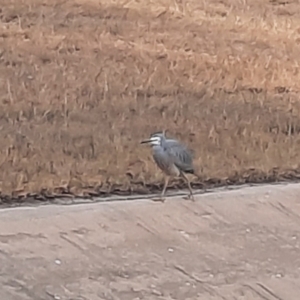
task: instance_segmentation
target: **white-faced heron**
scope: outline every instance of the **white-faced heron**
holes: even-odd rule
[[[165,132],[161,132],[157,133],[153,133],[148,140],[141,141],[142,144],[149,143],[152,147],[154,160],[159,168],[166,174],[164,186],[160,198],[161,201],[164,201],[164,197],[169,181],[170,177],[181,177],[185,179],[188,185],[189,190],[190,194],[189,194],[188,198],[194,201],[194,198],[192,190],[189,179],[185,174],[187,173],[194,174],[193,159],[192,151],[178,141],[174,139],[169,139],[165,137]]]

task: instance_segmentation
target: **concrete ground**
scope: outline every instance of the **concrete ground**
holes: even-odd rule
[[[124,201],[66,206],[55,205],[6,209],[0,210],[0,299],[11,300],[87,300],[182,299],[201,299],[298,300],[300,296],[300,184],[287,184],[245,188],[237,190],[212,193],[197,196],[195,204],[180,197],[169,198],[165,203],[158,203],[147,200]]]

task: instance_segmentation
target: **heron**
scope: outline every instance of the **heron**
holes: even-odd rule
[[[190,182],[186,174],[195,174],[193,163],[193,154],[191,150],[177,140],[171,139],[166,138],[165,131],[164,131],[151,134],[149,139],[141,141],[141,144],[150,144],[152,148],[153,154],[152,152],[153,158],[157,166],[162,170],[165,175],[164,187],[160,196],[157,200],[163,201],[165,200],[164,196],[170,179],[172,177],[180,177],[184,179],[187,183],[189,191],[188,199],[194,201],[194,198]]]

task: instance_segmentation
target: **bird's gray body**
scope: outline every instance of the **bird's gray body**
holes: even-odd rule
[[[161,144],[152,146],[153,152],[153,157],[158,167],[168,175],[173,176],[180,176],[181,172],[188,173],[194,173],[193,163],[193,159],[190,150],[176,140],[170,139],[166,139],[163,135],[161,138]]]
[[[187,182],[190,193],[189,197],[194,200],[191,186],[189,180],[185,175],[185,173],[189,173],[194,174],[193,160],[193,156],[191,151],[187,147],[176,140],[166,138],[164,132],[162,133],[155,133],[151,135],[150,139],[141,142],[144,143],[150,143],[152,147],[154,160],[159,168],[167,175],[161,196],[161,200],[164,195],[169,181],[169,177],[183,177]]]

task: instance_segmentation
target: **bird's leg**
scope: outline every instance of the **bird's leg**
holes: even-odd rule
[[[192,190],[190,183],[190,182],[187,176],[182,172],[181,174],[184,179],[185,179],[188,185],[188,188],[190,193],[188,197],[188,199],[193,200],[191,201],[195,201]]]
[[[161,194],[160,197],[151,199],[154,201],[159,201],[163,202],[165,201],[165,197],[164,197],[169,181],[169,176],[166,176],[165,179],[164,186]]]
[[[162,193],[161,194],[161,198],[163,198],[165,194],[169,181],[169,176],[166,176],[165,179],[165,181]]]

